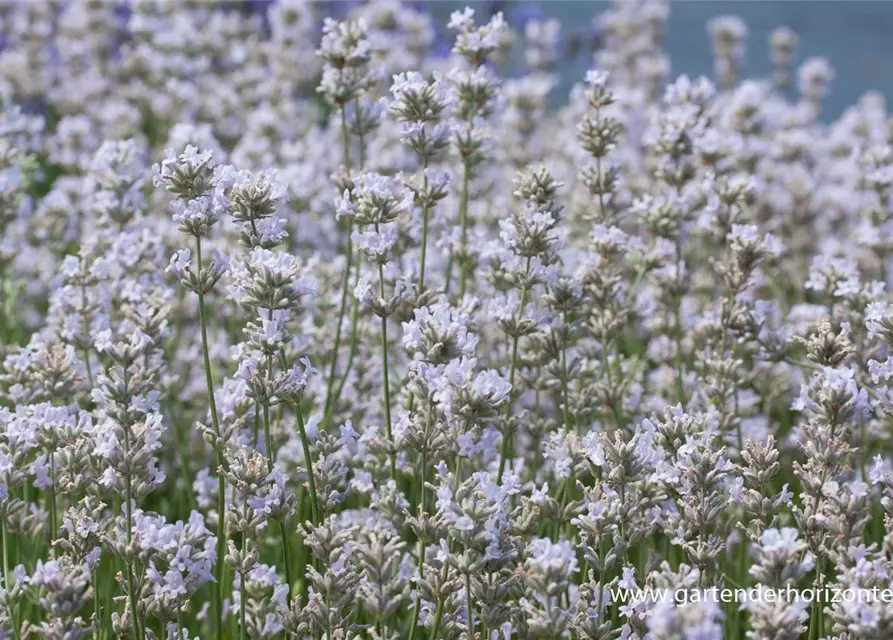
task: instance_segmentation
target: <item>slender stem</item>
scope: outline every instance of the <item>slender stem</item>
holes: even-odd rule
[[[612,400],[610,408],[614,427],[617,429],[621,428],[622,424],[620,408],[616,398],[614,398],[614,382],[610,358],[612,350],[613,341],[605,335],[602,340],[601,357],[602,369],[610,396]],[[602,418],[607,422],[608,415]]]
[[[386,431],[389,445],[389,449],[393,447],[393,441],[390,402],[388,362],[387,316],[383,316],[381,320],[381,335],[383,376]],[[392,450],[389,455],[390,459],[391,475],[392,479],[396,479],[396,464],[394,451]]]
[[[55,466],[55,462],[54,451],[51,451],[49,455],[50,486],[49,491],[49,525],[50,529],[49,536],[50,553],[55,557],[55,549],[53,542],[58,532],[57,516]]]
[[[340,110],[341,127],[342,135],[343,158],[346,169],[349,175],[351,171],[351,155],[349,135],[349,131],[347,123],[346,105],[343,105]]]
[[[816,610],[817,634],[817,638],[824,638],[824,614],[820,600],[817,596],[813,604]],[[816,593],[822,593],[824,586],[824,558],[820,557],[817,564],[818,568],[817,584],[818,592]]]
[[[421,597],[417,589],[416,600],[408,640],[415,640],[416,630],[417,630],[421,607],[422,606]],[[424,544],[422,540],[419,540],[418,545],[418,566],[419,578],[422,579],[424,564]]]
[[[190,473],[188,436],[181,427],[180,421],[171,416],[171,425],[177,444],[181,476],[191,509],[197,508],[197,503]]]
[[[388,638],[387,631],[386,632],[387,627],[383,613],[379,613],[377,617],[377,626],[380,638]],[[379,580],[378,585],[379,599],[383,602],[387,600],[384,592],[384,583]]]
[[[433,417],[433,406],[430,402],[427,410],[421,462],[420,475],[420,506],[418,512],[420,514],[425,512],[427,493],[425,485],[427,474],[428,458],[427,460],[428,448],[428,440]]]
[[[258,402],[255,402],[254,411],[254,416],[252,434],[252,446],[256,448],[258,446],[259,442],[260,419],[261,413],[260,407]]]
[[[425,272],[429,218],[429,202],[427,197],[422,212],[422,234],[421,245],[420,268],[418,283],[418,293],[420,294],[424,291],[425,281]],[[423,157],[423,192],[427,192],[428,186],[428,179],[426,171],[428,167],[428,158],[426,154]]]
[[[808,636],[809,640],[816,640],[818,637],[818,627],[816,623],[816,617],[817,609],[813,603],[810,610],[810,616],[808,628]]]
[[[427,204],[423,208],[423,222],[420,264],[420,270],[418,282],[418,291],[420,295],[424,290],[427,238],[428,233],[429,207]]]
[[[676,261],[677,299],[674,311],[676,354],[676,384],[678,401],[684,406],[686,402],[684,384],[684,363],[682,346],[683,338],[683,332],[681,315],[682,303],[682,295],[681,291],[682,279],[682,272],[681,274],[683,256],[682,251],[681,231],[676,238]]]
[[[308,488],[310,496],[311,520],[314,525],[320,523],[316,486],[311,453],[302,412],[300,406],[296,405],[295,409],[297,417],[299,433],[301,440],[303,452],[307,469],[308,479]]]
[[[566,432],[570,427],[569,399],[568,382],[567,353],[567,336],[562,337],[561,358],[562,378],[563,414],[564,428]],[[569,328],[567,322],[567,314],[565,310],[562,315],[563,323],[565,326],[565,331],[569,332]]]
[[[466,597],[467,637],[470,639],[474,637],[474,629],[472,607],[472,601],[471,584],[470,573],[465,574]]]
[[[285,566],[286,580],[288,588],[288,598],[290,599],[294,580],[291,567],[291,557],[289,533],[285,523],[283,520],[279,520],[280,537],[282,542],[283,560]]]
[[[270,414],[270,405],[269,398],[265,397],[263,403],[263,426],[268,472],[272,474],[274,467],[274,459],[275,455],[271,433]],[[289,538],[284,522],[280,520],[279,524],[281,544],[285,565],[289,597],[290,597],[292,585],[291,574],[289,544]],[[273,356],[271,352],[267,356],[266,376],[268,381],[272,380],[273,368]],[[268,318],[272,321],[272,309],[268,309]],[[285,355],[279,354],[284,362]],[[283,368],[286,368],[287,363],[283,362]]]
[[[748,544],[746,535],[742,535],[741,540],[739,544],[738,571],[737,579],[740,581],[741,587],[746,589],[748,586]],[[734,621],[738,630],[745,628],[744,617],[746,613],[741,607],[734,606]]]
[[[132,542],[133,512],[132,477],[129,466],[124,472],[125,496],[125,538],[128,555]],[[142,639],[143,634],[137,609],[137,597],[135,587],[135,571],[133,559],[128,558],[126,561],[128,592],[132,613],[133,628],[136,633],[136,637]],[[128,371],[128,365],[122,366],[123,390],[124,400],[128,407],[130,402]],[[122,424],[124,443],[125,455],[129,457],[131,451],[130,432],[130,424]]]
[[[420,476],[420,505],[417,513],[419,516],[426,511],[427,494],[425,486],[427,471],[427,445],[433,413],[433,406],[429,404],[426,416],[425,436],[423,443]],[[420,614],[421,606],[421,597],[418,591],[410,630],[409,640],[414,640]],[[419,538],[418,545],[418,570],[420,579],[423,575],[425,546],[423,540]]]
[[[512,397],[515,391],[514,384],[517,366],[517,361],[519,342],[519,336],[513,336],[513,341],[509,374],[509,382],[511,386],[507,403],[505,416],[506,422],[506,428],[503,438],[497,481],[497,485],[501,485],[506,462],[511,457],[512,446],[511,437],[508,427],[508,421],[511,416],[512,406]],[[526,283],[521,295],[517,318],[519,321],[524,312],[529,290]],[[531,257],[528,256],[526,261],[525,276],[530,273]]]
[[[602,173],[602,156],[596,156],[596,172],[598,176],[599,188],[598,198],[601,219],[606,225],[608,222],[606,213],[607,213],[604,200],[604,181]],[[596,109],[596,117],[599,118],[599,109]]]
[[[366,151],[365,136],[362,130],[362,126],[359,126],[357,132],[359,152],[359,156],[358,163],[360,172],[364,169],[365,163]],[[355,101],[358,123],[359,125],[360,109],[360,101],[358,97]]]
[[[94,387],[93,377],[91,368],[90,359],[90,352],[86,347],[83,351],[83,356],[87,375],[90,388]]]
[[[512,445],[511,438],[508,428],[508,424],[506,424],[506,430],[503,436],[500,461],[498,473],[497,484],[501,484],[506,462],[511,456]],[[515,336],[513,341],[509,380],[510,384],[514,386],[518,349],[519,338]],[[506,416],[506,423],[511,416],[511,397],[507,403]]]
[[[435,640],[438,636],[439,631],[444,608],[444,599],[442,594],[438,599],[435,615],[431,632],[429,636],[429,640]]]
[[[326,395],[324,415],[329,413],[331,405],[334,401],[332,394],[336,378],[336,373],[343,323],[348,297],[349,278],[353,261],[352,231],[353,221],[348,219],[347,240],[345,248],[346,264],[342,282],[342,290],[340,306],[333,345]],[[343,155],[345,166],[348,176],[351,172],[351,161],[349,133],[346,115],[346,107],[341,108],[341,124]],[[361,136],[361,163],[363,162],[365,153],[365,145]]]
[[[350,274],[352,268],[353,258],[352,233],[353,222],[348,220],[347,243],[345,248],[346,258],[346,264],[343,276],[341,299],[332,352],[332,358],[329,372],[326,396],[325,412],[327,413],[334,402],[333,391],[337,370],[338,354],[340,347],[344,316],[347,308]]]
[[[600,624],[602,618],[602,611],[603,599],[606,576],[605,558],[604,549],[604,542],[601,535],[599,537],[599,548],[598,552],[599,562],[599,590],[596,616]]]
[[[332,619],[331,614],[331,586],[328,586],[326,590],[325,601],[326,620],[327,628],[327,635],[325,636],[327,640],[330,638],[334,638],[333,629]]]
[[[140,627],[139,617],[137,610],[137,600],[135,588],[135,584],[134,569],[132,560],[127,560],[127,570],[128,594],[130,601],[132,613],[133,625],[137,638],[143,637]],[[130,548],[132,539],[132,524],[133,520],[132,507],[132,482],[130,472],[125,473],[125,517],[126,521],[125,530],[125,537],[128,549]],[[125,435],[127,430],[125,427]]]
[[[94,567],[92,571],[93,603],[94,601],[94,619],[100,630],[103,628],[103,624],[101,616],[101,612],[98,586],[99,582],[98,563]],[[4,575],[9,575],[7,569]],[[182,632],[179,637],[182,640]]]
[[[245,572],[240,570],[240,640],[247,640],[247,627],[246,604],[247,596],[245,586]],[[243,532],[241,549],[243,558],[246,552],[247,531]]]
[[[393,446],[389,384],[388,353],[387,322],[387,315],[383,314],[381,318],[381,341],[382,357],[383,379],[383,387],[386,427],[386,432],[388,440],[388,445],[391,450],[389,454],[391,474],[391,478],[396,480],[396,458]],[[385,292],[384,269],[383,265],[379,264],[378,269],[379,273],[380,293],[381,298],[385,299]],[[375,225],[376,232],[379,232],[379,224]]]
[[[2,543],[3,581],[2,587],[8,591],[11,589],[11,580],[13,576],[9,569],[9,548],[8,546],[7,515],[4,508],[4,512],[0,516],[0,543]],[[15,638],[19,639],[19,631],[16,613],[12,609],[9,611],[10,617],[10,624]],[[97,596],[94,594],[94,601],[98,602]]]
[[[623,547],[622,556],[624,565],[629,565],[629,545],[625,535],[626,526],[625,522],[625,518],[621,518],[619,525],[620,537]],[[621,504],[625,504],[626,496],[626,482],[625,480],[620,483],[620,490]],[[702,496],[702,503],[704,502],[703,495]],[[699,531],[699,538],[701,534]]]
[[[464,296],[466,288],[467,268],[467,260],[464,254],[467,247],[468,217],[469,186],[470,176],[470,167],[467,160],[463,160],[463,176],[462,189],[460,197],[460,208],[459,212],[461,233],[460,238],[460,245],[462,254],[460,257],[460,282],[459,299],[461,300]],[[451,279],[453,259],[452,254],[448,265],[446,289],[448,293]]]
[[[554,541],[557,542],[559,540],[562,526],[564,523],[564,512],[573,491],[575,480],[575,475],[573,470],[571,470],[571,475],[563,481],[560,501],[559,504],[559,516],[556,520],[556,525],[554,533]]]
[[[225,482],[222,472],[224,462],[219,440],[221,435],[214,393],[214,387],[210,359],[207,332],[207,323],[204,297],[205,291],[200,287],[198,288],[199,316],[203,360],[213,433],[218,440],[214,447],[215,451],[218,477],[218,520],[217,543],[217,558],[215,568],[216,589],[214,589],[214,606],[217,618],[216,633],[218,640],[223,640],[223,592],[224,588],[223,571],[225,564],[223,560],[226,552],[225,509]],[[197,267],[200,274],[202,269],[201,236],[196,236]]]
[[[460,277],[459,300],[463,299],[466,291],[468,270],[467,248],[468,240],[468,214],[469,184],[470,168],[467,160],[463,162],[463,182],[461,206],[460,213],[461,235],[462,259],[460,266]]]
[[[270,408],[269,399],[265,397],[262,407],[263,423],[264,443],[266,454],[268,471],[273,472],[273,457],[274,457],[270,423]],[[267,378],[269,381],[272,376],[272,356],[268,356],[268,369]]]
[[[3,586],[7,591],[10,588],[9,581],[12,575],[9,570],[8,542],[7,541],[7,517],[4,508],[4,513],[0,514],[0,542],[2,544],[3,577],[4,581]]]
[[[350,345],[347,363],[338,385],[330,401],[322,422],[324,428],[328,426],[337,404],[340,398],[353,364],[358,348],[359,304],[353,304],[351,314],[351,326]],[[358,252],[355,273],[354,287],[356,288],[361,274],[361,256]]]
[[[299,525],[297,530],[299,536],[298,559],[298,574],[301,587],[300,591],[301,595],[301,602],[306,604],[309,587],[306,570],[307,564],[307,550],[304,541],[304,534],[303,527]],[[296,513],[298,522],[303,524],[304,520],[304,501],[305,491],[303,486],[298,486],[297,505]]]
[[[82,304],[82,318],[84,334],[84,339],[85,343],[89,344],[90,331],[89,328],[89,319],[87,313],[88,300],[86,290],[86,285],[83,281],[81,284]],[[91,389],[94,385],[90,361],[90,351],[89,347],[85,346],[83,352],[84,361],[89,382]]]

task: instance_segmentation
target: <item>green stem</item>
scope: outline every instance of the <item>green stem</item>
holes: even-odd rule
[[[213,432],[218,441],[214,446],[215,451],[218,477],[218,520],[217,543],[217,559],[215,567],[215,577],[217,584],[214,590],[214,605],[217,618],[216,633],[217,640],[223,640],[223,594],[224,586],[223,581],[224,557],[226,553],[225,510],[225,482],[222,472],[224,461],[219,440],[221,436],[215,397],[208,342],[206,313],[203,288],[199,287],[198,292],[200,329],[202,346],[202,353]],[[200,274],[202,269],[201,236],[196,236],[197,269]]]
[[[299,433],[301,440],[303,452],[307,469],[308,479],[308,488],[310,495],[311,518],[313,525],[320,524],[316,486],[311,453],[302,412],[301,407],[296,405],[295,409],[297,417]]]
[[[290,538],[284,520],[279,520],[280,538],[281,536],[283,555],[283,561],[285,565],[286,580],[288,587],[288,598],[290,602],[294,581],[291,566]]]
[[[467,637],[470,639],[474,638],[474,630],[473,615],[472,611],[473,607],[472,598],[470,573],[466,573],[465,578],[466,593],[467,633]]]
[[[135,569],[133,560],[128,557],[126,561],[128,592],[132,613],[133,628],[137,638],[142,639],[143,634],[137,609],[137,596],[135,588]],[[132,544],[133,509],[132,484],[132,476],[128,467],[124,474],[125,490],[125,538],[128,555]],[[125,364],[122,368],[123,390],[124,401],[128,407],[130,403],[128,368]],[[129,457],[131,452],[130,427],[127,423],[122,428],[124,440],[125,455]]]
[[[676,266],[677,270],[676,275],[678,289],[677,294],[677,299],[674,310],[676,353],[676,379],[677,395],[679,403],[685,406],[686,402],[684,384],[684,362],[682,345],[683,339],[683,332],[681,316],[682,300],[681,286],[682,280],[682,276],[681,272],[683,255],[682,254],[682,244],[681,235],[677,235],[676,240]]]
[[[306,571],[307,563],[307,550],[304,541],[304,534],[303,527],[299,525],[298,530],[299,542],[297,563],[298,565],[298,574],[300,582],[300,588],[301,602],[306,604],[309,587],[309,582]],[[305,491],[303,486],[299,486],[297,500],[297,518],[299,523],[304,523],[304,499]]]
[[[809,634],[810,640],[824,637],[823,632],[824,622],[822,608],[818,594],[821,593],[823,586],[823,571],[824,559],[820,557],[817,562],[816,568],[817,572],[816,578],[814,582],[814,586],[818,591],[811,607]]]
[[[6,515],[4,512],[0,517],[0,543],[2,543],[2,557],[4,573],[3,575],[4,581],[3,587],[8,590],[10,586],[7,581],[9,580],[12,575],[9,570],[8,544],[7,541],[7,524]]]
[[[328,414],[333,401],[332,392],[335,384],[338,356],[340,346],[343,323],[348,297],[349,278],[352,267],[353,259],[352,232],[353,222],[349,218],[347,232],[347,242],[345,247],[346,259],[346,264],[342,282],[342,293],[332,352],[325,402],[324,415]],[[350,143],[346,115],[346,108],[342,107],[341,112],[341,121],[343,156],[347,173],[350,177],[351,167]],[[362,137],[360,151],[362,159],[365,154],[364,143]]]
[[[566,338],[563,337],[561,353],[562,381],[563,407],[563,414],[564,428],[567,433],[570,426],[569,401],[568,380],[567,357],[567,349]],[[567,331],[569,331],[567,324],[567,315],[565,311],[563,314],[563,322]]]
[[[738,577],[742,588],[748,588],[748,564],[747,541],[747,537],[742,531],[739,554]],[[744,617],[747,615],[745,610],[733,605],[734,609],[734,617],[738,631],[745,628]]]
[[[244,571],[240,571],[240,640],[247,640],[247,626],[246,605],[247,595],[245,587],[245,575]],[[243,532],[242,545],[242,555],[245,556],[247,537],[247,531]]]
[[[49,522],[50,530],[49,534],[50,553],[55,558],[55,548],[53,543],[58,532],[57,515],[56,494],[55,487],[56,483],[55,476],[55,464],[54,451],[51,451],[49,455],[50,486],[49,493]]]
[[[351,314],[351,326],[350,345],[347,364],[336,389],[329,403],[322,422],[323,428],[327,428],[342,393],[358,349],[359,304],[353,304]],[[361,256],[358,254],[355,274],[354,287],[359,283],[361,268]]]
[[[94,616],[95,622],[100,630],[100,634],[103,628],[103,624],[101,616],[100,600],[99,597],[100,595],[98,587],[99,583],[98,562],[92,573],[93,600],[94,606]],[[5,566],[5,575],[9,575],[8,570]],[[180,637],[182,638],[182,633]]]
[[[381,318],[381,341],[382,357],[383,379],[383,388],[386,427],[386,432],[388,440],[390,464],[391,478],[396,480],[396,458],[393,445],[389,384],[388,353],[387,324],[387,315],[383,314]],[[379,264],[378,269],[379,273],[380,291],[380,295],[383,301],[385,297],[384,266]],[[377,223],[375,226],[377,233],[379,230],[379,226]]]
[[[432,417],[432,405],[429,405],[426,416],[425,434],[422,451],[420,489],[420,505],[417,512],[419,516],[426,511],[426,499],[427,495],[425,484],[427,473],[427,444]],[[416,603],[414,609],[413,617],[410,629],[409,640],[414,640],[420,614],[421,606],[421,596],[417,593]],[[424,542],[421,538],[418,542],[418,572],[421,579],[424,566],[424,553],[425,549]]]
[[[349,132],[347,124],[346,111],[345,105],[341,107],[340,113],[342,136],[342,140],[343,154],[346,170],[349,176],[351,170],[351,157],[349,136]]]
[[[421,607],[422,605],[420,595],[417,590],[416,600],[408,640],[415,640],[416,630],[417,630]],[[418,545],[418,566],[419,578],[421,579],[423,574],[424,560],[424,544],[422,540],[419,540]]]
[[[127,560],[127,570],[128,594],[131,606],[133,623],[133,627],[137,638],[143,638],[137,608],[137,600],[134,579],[134,573],[135,571],[132,560]],[[125,536],[128,549],[130,548],[132,539],[132,481],[129,473],[125,473],[125,498],[126,504],[125,509],[126,515]],[[126,435],[127,429],[124,430]]]
[[[467,254],[468,220],[468,209],[470,168],[467,159],[463,163],[463,181],[460,205],[461,245],[462,253],[460,267],[460,281],[458,297],[461,301],[466,293],[468,263]]]
[[[331,586],[328,586],[326,590],[325,601],[326,621],[327,627],[327,631],[326,640],[330,638],[334,638],[333,629],[332,619],[331,615]]]
[[[89,319],[87,315],[87,307],[88,303],[86,290],[86,286],[82,281],[81,285],[83,322],[84,338],[86,343],[89,343],[90,332],[89,327]],[[90,361],[90,348],[85,346],[83,352],[84,361],[90,387],[93,388],[94,384]]]
[[[511,386],[505,412],[506,432],[504,432],[497,480],[497,484],[501,485],[506,462],[511,457],[512,447],[511,436],[508,429],[508,421],[511,416],[512,406],[512,397],[515,391],[514,384],[517,366],[517,361],[519,341],[519,336],[515,335],[513,339],[509,376],[509,382]],[[529,290],[526,284],[525,284],[520,301],[517,320],[520,320],[524,312]],[[526,262],[526,267],[525,274],[529,274],[531,262],[531,259],[528,255]]]
[[[268,472],[273,472],[273,449],[270,422],[270,410],[269,399],[265,397],[262,407],[264,440],[266,453]],[[268,381],[271,376],[270,370],[272,367],[272,359],[269,355],[268,368]]]
[[[271,434],[270,415],[270,407],[269,398],[264,398],[263,407],[263,426],[268,472],[272,474],[274,467],[274,456],[275,456]],[[285,525],[283,521],[279,521],[280,537],[285,565],[286,575],[290,598],[292,584],[291,575],[289,544],[288,534]],[[267,381],[272,380],[273,359],[272,354],[267,354]],[[272,321],[272,308],[268,312],[269,317]]]
[[[435,615],[431,632],[429,636],[429,640],[435,640],[438,636],[439,631],[444,608],[444,599],[442,594],[438,599]]]
[[[574,486],[575,478],[573,469],[569,478],[565,479],[559,505],[559,513],[562,516],[557,520],[554,535],[554,542],[559,541],[562,526],[564,519],[564,511],[568,503]]]
[[[814,603],[810,610],[810,617],[808,629],[808,636],[809,640],[816,640],[818,637],[818,627],[816,623],[816,608]]]
[[[426,199],[422,212],[422,234],[421,245],[420,268],[418,283],[418,293],[421,294],[424,290],[425,272],[429,215],[429,201]],[[427,193],[428,185],[428,179],[426,171],[428,164],[428,158],[426,154],[423,158],[423,191]]]
[[[601,535],[599,538],[599,549],[598,553],[599,559],[599,589],[597,609],[597,618],[599,622],[601,622],[603,613],[602,608],[604,591],[606,576],[605,558],[604,547],[604,542]]]
[[[359,152],[358,167],[361,172],[364,169],[365,165],[366,148],[365,141],[365,136],[362,132],[362,126],[357,133]],[[358,115],[360,111],[360,102],[358,97],[355,102],[357,113]]]
[[[325,413],[329,412],[334,402],[333,390],[336,378],[338,357],[340,347],[344,316],[346,311],[348,298],[350,274],[353,262],[352,229],[353,223],[349,219],[347,233],[347,243],[345,248],[346,258],[346,264],[343,276],[341,299],[333,346],[326,394]],[[355,308],[359,305],[353,304]]]
[[[426,419],[424,436],[420,472],[420,505],[418,510],[418,514],[425,512],[427,493],[425,485],[427,474],[427,469],[428,461],[427,457],[428,451],[428,441],[433,415],[433,405],[429,404],[426,414]]]
[[[9,569],[9,552],[7,524],[7,515],[4,509],[4,513],[0,515],[0,542],[2,542],[3,570],[3,588],[7,590],[11,590],[11,580],[13,576]],[[10,609],[9,613],[10,617],[10,623],[14,637],[18,640],[19,636],[19,628],[16,615],[14,610]],[[94,601],[98,602],[96,596],[94,596]]]
[[[815,604],[817,611],[818,633],[819,638],[825,638],[824,619],[824,613],[822,608],[821,599],[822,596],[817,595]],[[823,594],[824,588],[824,577],[823,573],[824,569],[824,558],[821,558],[819,562],[819,582],[818,587],[819,589],[818,594]]]
[[[191,474],[189,466],[189,453],[188,436],[181,427],[180,421],[171,415],[171,425],[177,444],[181,476],[191,509],[197,509],[197,503],[192,483]]]

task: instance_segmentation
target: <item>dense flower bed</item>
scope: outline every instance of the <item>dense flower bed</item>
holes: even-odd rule
[[[887,285],[893,253],[893,123],[880,97],[868,94],[833,123],[821,119],[821,101],[834,76],[824,58],[796,62],[796,35],[781,28],[770,38],[773,78],[740,79],[747,27],[731,16],[711,22],[715,79],[671,78],[659,41],[669,5],[656,1],[619,2],[598,19],[603,44],[563,108],[545,108],[562,60],[558,23],[535,19],[515,33],[503,19],[467,9],[451,16],[452,52],[436,54],[433,19],[419,8],[386,1],[354,6],[338,20],[324,18],[330,5],[290,2],[268,5],[135,2],[124,11],[109,2],[3,4],[0,94],[0,534],[0,638],[544,639],[893,638],[893,605],[882,596],[818,600],[791,589],[889,589],[893,575],[893,473],[890,440],[893,317]],[[713,588],[789,590],[786,598],[725,599]]]

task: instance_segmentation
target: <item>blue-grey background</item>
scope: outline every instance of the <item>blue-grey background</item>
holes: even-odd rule
[[[712,54],[706,24],[712,17],[733,13],[746,21],[749,31],[744,76],[770,75],[768,36],[775,27],[787,26],[796,32],[800,39],[796,55],[797,62],[811,56],[825,56],[836,70],[836,77],[825,103],[825,117],[835,117],[868,90],[878,90],[886,96],[888,108],[893,108],[893,2],[861,0],[733,0],[673,1],[663,43],[671,58],[671,77],[681,74],[712,76]],[[439,28],[444,28],[450,12],[469,4],[483,17],[501,9],[514,27],[533,17],[555,17],[560,20],[566,43],[575,38],[591,37],[594,32],[593,18],[610,6],[608,2],[595,0],[563,0],[512,2],[490,2],[425,2],[417,3],[436,15]],[[564,59],[560,67],[562,83],[556,91],[556,97],[565,96],[572,83],[582,78],[592,59],[587,51]]]

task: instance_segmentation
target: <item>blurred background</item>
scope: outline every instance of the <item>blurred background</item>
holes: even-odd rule
[[[748,29],[747,50],[741,78],[771,75],[768,38],[773,29],[784,26],[794,31],[799,38],[795,58],[795,64],[809,57],[826,57],[836,73],[831,92],[823,102],[823,119],[835,119],[867,91],[875,90],[884,95],[889,106],[893,98],[893,0],[670,0],[670,16],[664,35],[664,47],[671,59],[670,79],[682,74],[713,76],[713,61],[707,25],[712,18],[735,14],[746,22]],[[474,8],[479,18],[487,18],[501,10],[513,28],[522,30],[528,20],[554,17],[560,21],[565,56],[559,68],[560,81],[550,97],[555,105],[566,101],[569,88],[592,66],[592,53],[600,40],[595,18],[613,4],[607,0],[408,0],[406,4],[431,13],[435,18],[438,46],[443,55],[447,54],[454,38],[446,28],[450,13],[468,6]],[[320,0],[326,7],[324,14],[341,17],[364,0]],[[246,0],[249,10],[263,12],[276,0]],[[288,2],[302,2],[306,0],[284,0]]]
[[[799,36],[795,64],[811,56],[822,56],[828,59],[836,73],[831,91],[823,103],[824,118],[836,118],[846,106],[853,104],[866,91],[877,90],[886,97],[888,106],[893,104],[893,2],[861,0],[679,0],[670,2],[670,16],[664,36],[664,46],[671,59],[671,78],[681,74],[713,76],[713,62],[707,24],[712,18],[728,14],[740,16],[748,26],[747,50],[742,77],[771,76],[768,39],[773,29],[785,25]],[[561,23],[566,58],[559,67],[560,83],[552,95],[555,100],[564,100],[571,85],[580,80],[591,65],[591,48],[598,45],[599,34],[594,18],[610,6],[610,2],[597,0],[498,1],[455,2],[451,0],[413,3],[436,14],[441,43],[450,42],[445,27],[450,12],[469,6],[486,15],[501,10],[515,29],[530,19],[556,17]]]

